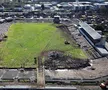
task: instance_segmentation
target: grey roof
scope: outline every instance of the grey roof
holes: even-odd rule
[[[77,90],[77,88],[72,86],[73,87],[67,87],[69,86],[65,87],[45,87],[45,89],[52,90]]]
[[[108,55],[108,51],[103,47],[99,47],[97,45],[96,48],[102,55]]]
[[[101,35],[97,32],[90,26],[85,22],[79,22],[79,24],[81,27],[82,28],[91,36],[94,40],[102,38],[101,37]]]

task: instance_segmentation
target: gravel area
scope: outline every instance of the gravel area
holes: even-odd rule
[[[0,24],[0,35],[3,34],[8,31],[9,26],[10,28],[11,23],[4,23]]]
[[[98,86],[77,86],[77,89],[80,90],[103,90]]]

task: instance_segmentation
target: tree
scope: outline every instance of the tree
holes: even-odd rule
[[[18,3],[22,2],[20,1],[22,0],[18,0]]]
[[[96,25],[95,28],[95,30],[101,30],[103,33],[104,29],[104,26],[99,24],[100,25]]]

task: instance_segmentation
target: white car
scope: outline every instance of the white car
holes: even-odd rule
[[[7,17],[4,19],[8,22],[14,21],[13,20],[13,18],[11,17]]]
[[[3,23],[5,20],[6,19],[0,19],[0,23]]]

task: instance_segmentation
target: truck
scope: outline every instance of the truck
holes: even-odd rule
[[[54,16],[53,22],[57,24],[61,23],[60,22],[60,17],[61,16],[58,15]]]

